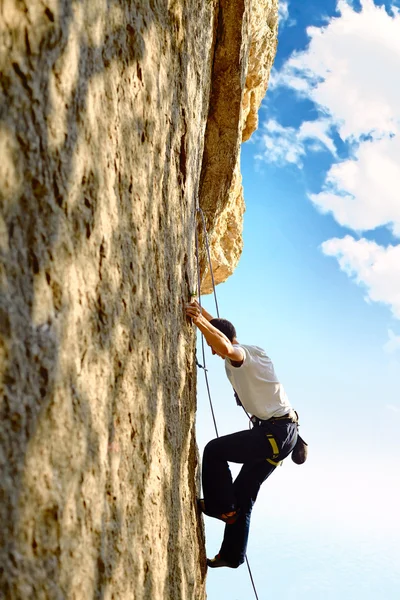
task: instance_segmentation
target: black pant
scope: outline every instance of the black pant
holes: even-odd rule
[[[245,558],[252,509],[261,485],[276,468],[275,463],[282,460],[289,455],[295,444],[297,437],[297,424],[277,421],[273,423],[266,423],[262,426],[257,426],[252,429],[221,437],[210,441],[204,449],[202,477],[205,506],[207,513],[217,515],[239,509],[239,517],[234,524],[225,526],[224,539],[219,554],[232,565],[237,566],[244,562]],[[233,482],[228,462],[244,463],[235,481]],[[278,456],[276,456],[276,447],[270,441],[266,434],[272,434],[278,449]]]

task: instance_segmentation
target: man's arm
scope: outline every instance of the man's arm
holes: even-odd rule
[[[223,358],[228,358],[234,362],[243,362],[244,357],[242,348],[234,347],[228,338],[220,331],[211,324],[208,319],[203,313],[199,304],[196,301],[186,305],[186,315],[191,318],[193,322],[203,334],[207,342],[216,354]],[[212,317],[207,313],[208,316]]]

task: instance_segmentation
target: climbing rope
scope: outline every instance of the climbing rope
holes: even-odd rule
[[[212,284],[217,316],[219,319],[219,310],[216,292],[216,287],[213,272],[208,237],[204,215],[202,210],[197,204],[196,209],[196,213],[200,213],[203,229],[206,249],[208,262]],[[212,417],[217,438],[219,437],[217,425],[212,401],[208,377],[208,370],[206,366],[205,348],[203,335],[201,335],[202,358],[203,364],[200,364],[196,358],[196,363],[199,368],[203,369]],[[200,286],[201,282],[200,271],[199,244],[197,227],[197,223],[195,220],[195,241],[196,251],[197,273],[197,277],[198,295],[200,307],[202,306],[201,303]],[[248,559],[246,554],[245,558],[250,578],[256,599],[259,600],[254,580]]]
[[[203,366],[196,360],[196,365],[204,370],[206,386],[208,395],[211,412],[217,437],[219,437],[219,435],[213,406],[208,378],[208,371],[206,367],[205,347],[204,342],[204,337],[202,334],[201,339],[202,354]],[[198,283],[197,281],[198,289],[198,295],[200,307],[201,307],[201,301],[200,288],[201,280],[200,275],[199,252],[199,245],[197,228],[197,224],[195,221],[195,235],[196,251],[197,269]],[[214,292],[214,296],[216,303],[217,316],[219,317],[219,313],[218,306],[216,298],[214,278],[212,273],[212,280]],[[206,234],[206,246],[209,259],[211,265],[208,242],[207,233]],[[202,220],[204,229],[205,229],[205,222],[203,216]],[[197,211],[201,211],[202,212],[200,208],[197,208]]]

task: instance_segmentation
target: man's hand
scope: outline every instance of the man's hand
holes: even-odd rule
[[[205,309],[201,307],[199,303],[196,299],[192,298],[191,302],[186,304],[185,308],[187,317],[191,318],[193,322],[205,337],[207,344],[211,347],[212,353],[217,355],[224,359],[228,358],[232,361],[239,364],[234,366],[239,366],[243,363],[244,357],[244,353],[243,349],[233,346],[232,343],[225,334],[211,324],[210,322],[213,318]]]
[[[191,303],[187,303],[185,308],[187,316],[192,319],[196,325],[198,321],[202,314],[202,309],[200,305],[197,300],[193,299]]]
[[[198,317],[200,316],[204,317],[207,321],[211,321],[214,317],[203,308],[205,307],[201,307],[198,301],[192,296],[191,302],[186,305],[186,313],[188,317],[192,318],[194,323],[197,324]],[[189,310],[191,310],[193,314],[189,314]]]

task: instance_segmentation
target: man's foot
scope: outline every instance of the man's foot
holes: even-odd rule
[[[207,557],[207,566],[213,568],[226,567],[233,568],[237,568],[237,566],[231,564],[220,556],[220,554],[218,554],[212,559],[208,559]]]
[[[235,523],[239,515],[239,510],[232,511],[218,515],[211,514],[206,511],[205,506],[204,499],[198,499],[197,503],[200,511],[208,516],[216,518],[223,521],[224,523],[229,525]]]

